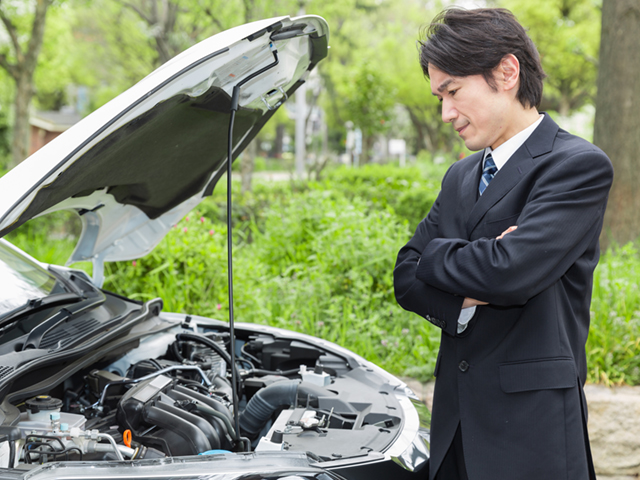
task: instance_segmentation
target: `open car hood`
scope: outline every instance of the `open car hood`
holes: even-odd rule
[[[328,29],[326,22],[318,16],[303,16],[298,18],[279,17],[243,25],[216,35],[192,47],[157,69],[137,84],[85,118],[34,154],[0,179],[0,237],[34,217],[63,209],[75,210],[82,220],[82,235],[68,263],[91,260],[94,264],[94,281],[100,284],[103,262],[135,259],[150,252],[174,224],[209,194],[226,171],[228,128],[233,87],[255,72],[273,63],[275,48],[279,63],[246,83],[241,88],[233,135],[233,159],[239,155],[284,100],[302,84],[312,68],[327,55]]]

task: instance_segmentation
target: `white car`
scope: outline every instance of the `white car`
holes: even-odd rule
[[[234,159],[328,52],[328,26],[321,17],[275,18],[244,25],[218,34],[190,48],[64,133],[0,179],[0,237],[36,216],[63,209],[75,211],[82,219],[82,234],[69,262],[93,261],[93,278],[70,268],[42,264],[2,239],[0,244],[0,479],[319,479],[424,478],[428,467],[428,431],[420,427],[419,402],[403,382],[348,350],[318,338],[271,327],[244,323],[235,325],[198,316],[163,312],[161,298],[142,303],[101,290],[104,262],[136,259],[150,252],[172,226],[209,194],[226,172],[230,136]]]

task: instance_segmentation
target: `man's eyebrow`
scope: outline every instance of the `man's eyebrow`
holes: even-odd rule
[[[452,78],[450,78],[446,80],[437,88],[437,91],[441,93],[442,92],[446,89],[446,87],[454,81]],[[437,94],[432,92],[432,95],[437,96]]]

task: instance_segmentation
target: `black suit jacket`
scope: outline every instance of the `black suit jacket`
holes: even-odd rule
[[[582,389],[586,376],[585,345],[588,333],[593,271],[599,258],[598,240],[613,174],[611,163],[605,154],[595,146],[560,129],[547,114],[539,126],[496,175],[481,197],[478,192],[482,158],[481,151],[455,163],[445,175],[439,197],[411,240],[399,251],[394,277],[396,297],[401,306],[422,316],[443,330],[436,368],[436,381],[432,416],[430,477],[433,478],[460,423],[467,469],[472,480],[556,479],[587,480],[586,406]],[[490,303],[477,309],[465,332],[456,334],[457,322],[464,296]],[[495,238],[512,224],[519,228],[499,241]]]

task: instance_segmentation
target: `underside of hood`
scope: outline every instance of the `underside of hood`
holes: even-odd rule
[[[95,282],[99,284],[103,262],[135,259],[150,252],[173,225],[210,193],[227,168],[227,139],[233,87],[260,69],[278,63],[242,86],[234,125],[233,158],[237,157],[280,106],[304,81],[310,70],[327,54],[328,30],[325,20],[314,16],[292,18],[284,17],[260,21],[234,28],[203,41],[165,64],[134,86],[72,127],[0,179],[0,237],[34,217],[62,209],[71,209],[81,216],[83,227],[79,243],[68,262],[93,261]]]

